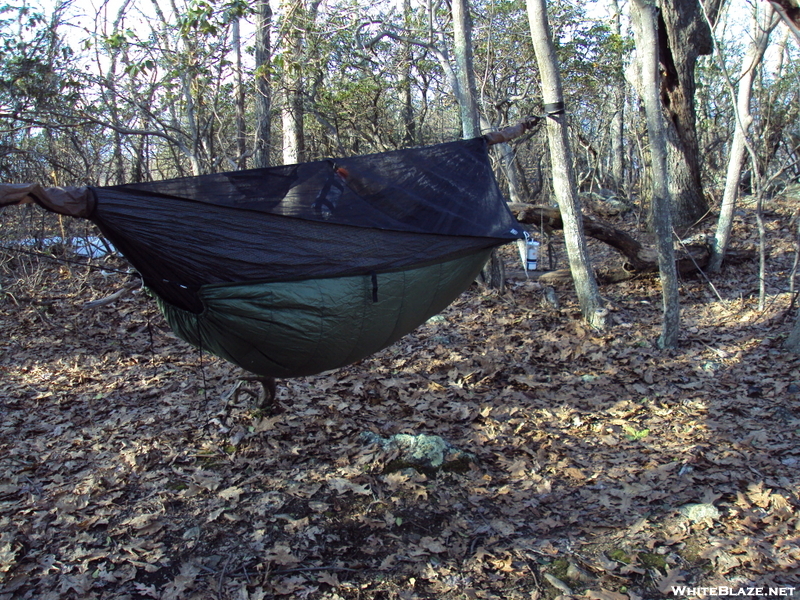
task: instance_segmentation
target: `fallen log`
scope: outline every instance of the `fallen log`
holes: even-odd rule
[[[645,274],[658,272],[657,254],[655,248],[642,243],[623,231],[584,214],[582,218],[585,235],[603,242],[615,249],[625,258],[620,267],[605,269],[596,273],[598,283],[615,283]],[[517,203],[512,203],[508,205],[520,223],[535,225],[547,234],[563,229],[563,222],[558,208]],[[676,251],[676,264],[679,274],[686,275],[699,272],[707,266],[711,255],[709,244],[683,244]],[[753,258],[753,251],[730,249],[725,254],[726,263],[739,264]],[[568,271],[557,271],[550,275],[554,283],[568,278]]]

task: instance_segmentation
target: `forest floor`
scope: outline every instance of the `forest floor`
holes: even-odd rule
[[[278,397],[284,411],[276,414],[256,409],[247,396],[229,396],[240,371],[175,339],[150,299],[140,292],[94,311],[81,306],[121,288],[121,276],[7,253],[0,262],[0,599],[231,599],[567,599],[627,600],[732,595],[800,595],[800,481],[800,359],[781,347],[794,319],[789,286],[796,241],[798,196],[768,202],[765,215],[768,245],[766,310],[757,310],[758,261],[726,269],[710,283],[701,278],[681,281],[682,335],[679,349],[659,351],[660,291],[657,280],[647,277],[601,289],[611,308],[609,328],[598,332],[580,320],[571,288],[558,288],[559,308],[546,303],[541,285],[517,277],[503,295],[474,286],[443,313],[380,354],[335,372],[280,383]],[[392,468],[392,454],[362,440],[362,432],[436,434],[473,457],[465,468],[435,473]],[[737,247],[754,247],[758,235],[750,206],[734,226]],[[602,260],[618,260],[593,243]]]

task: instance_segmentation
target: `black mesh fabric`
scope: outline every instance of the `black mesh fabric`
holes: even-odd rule
[[[520,238],[522,229],[510,213],[493,176],[484,139],[480,138],[422,148],[327,161],[94,189],[98,201],[92,219],[142,275],[146,284],[173,306],[199,313],[203,308],[196,294],[202,285],[218,283],[299,280],[398,270],[451,259]]]

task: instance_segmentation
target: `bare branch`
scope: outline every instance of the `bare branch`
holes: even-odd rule
[[[83,304],[82,308],[87,309],[93,309],[108,305],[118,300],[131,294],[142,286],[141,280],[137,280],[126,283],[121,289],[106,297],[96,300],[88,302]]]
[[[502,143],[506,143],[523,135],[527,132],[536,128],[542,122],[542,117],[535,116],[529,117],[515,125],[507,127],[501,130],[487,133],[483,136],[487,141],[489,146]]]

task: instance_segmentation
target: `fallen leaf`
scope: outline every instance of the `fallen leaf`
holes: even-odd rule
[[[333,478],[328,481],[328,485],[340,494],[343,494],[347,492],[352,492],[359,495],[371,495],[372,491],[366,486],[354,483],[344,478]]]
[[[679,568],[673,568],[668,571],[666,575],[661,578],[657,583],[659,592],[666,594],[671,593],[673,586],[684,582],[684,576]]]

